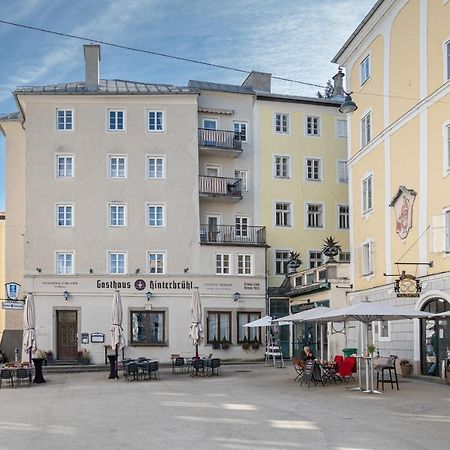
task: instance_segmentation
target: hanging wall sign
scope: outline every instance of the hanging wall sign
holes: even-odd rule
[[[416,196],[416,192],[411,189],[408,189],[404,186],[400,186],[398,191],[389,205],[394,208],[396,219],[396,232],[401,239],[405,239],[408,235],[410,228],[411,230],[412,224],[413,204]]]
[[[14,282],[10,282],[5,284],[7,298],[14,301],[18,300],[18,298],[20,290],[20,284]]]
[[[406,273],[402,273],[398,279],[394,283],[394,290],[396,293],[397,297],[419,297],[421,292],[422,287],[420,280],[417,280],[415,276]]]

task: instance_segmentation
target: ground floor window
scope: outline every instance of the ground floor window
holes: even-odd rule
[[[224,339],[230,342],[231,340],[231,312],[208,312],[207,317],[207,342],[211,343],[214,341],[223,341]]]
[[[249,342],[253,342],[256,338],[261,343],[261,328],[254,328],[244,327],[244,325],[258,319],[262,316],[260,312],[237,312],[238,336],[238,343],[242,343],[246,337]]]
[[[131,311],[131,344],[164,344],[165,338],[165,313],[156,311]]]

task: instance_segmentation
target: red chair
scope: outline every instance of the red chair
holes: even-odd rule
[[[357,373],[357,359],[354,357],[345,357],[344,360],[344,362],[348,362],[351,366],[351,370],[352,374]],[[354,379],[352,375],[351,377],[353,379]]]
[[[347,383],[350,378],[354,378],[352,376],[352,362],[350,361],[346,361],[344,358],[341,362],[337,362],[337,366],[336,371],[338,375],[341,379]]]

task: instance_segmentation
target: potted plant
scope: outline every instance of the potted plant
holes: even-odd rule
[[[36,349],[33,356],[34,356],[35,359],[46,359],[46,352],[40,349]]]
[[[220,348],[220,344],[216,338],[215,335],[212,341],[212,349],[216,350]]]
[[[245,336],[243,341],[242,344],[242,349],[247,350],[249,349],[249,342],[246,336]]]
[[[409,360],[403,359],[400,362],[400,371],[402,376],[405,377],[409,376],[411,374],[412,370],[412,366]]]
[[[295,273],[297,270],[302,264],[300,253],[298,252],[291,251],[289,254],[289,260],[287,265],[288,267],[288,274]]]
[[[222,343],[222,349],[227,350],[229,349],[230,342],[225,338],[223,338]]]
[[[334,257],[338,255],[341,250],[341,246],[340,246],[338,241],[337,241],[331,236],[327,237],[324,241],[323,239],[324,244],[322,248],[322,253],[326,256],[328,257],[328,262],[335,262],[335,261]]]
[[[49,350],[45,352],[46,356],[46,364],[49,365],[54,363],[54,355],[52,351],[53,350]]]
[[[260,347],[260,343],[256,337],[255,338],[252,343],[252,349],[254,350],[258,350]]]
[[[77,352],[77,359],[79,363],[80,364],[85,365],[89,365],[90,363],[90,354],[88,350],[84,349]]]
[[[376,349],[377,348],[373,345],[368,345],[367,347],[367,351],[369,356],[373,356],[374,353]]]

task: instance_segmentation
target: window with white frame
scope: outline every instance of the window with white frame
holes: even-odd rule
[[[241,187],[242,191],[247,191],[248,189],[248,171],[246,170],[242,170],[236,169],[234,172],[234,177],[238,179],[241,179]]]
[[[306,203],[306,224],[308,228],[323,228],[324,224],[324,205],[320,203]]]
[[[241,237],[245,238],[249,236],[249,230],[248,226],[250,221],[248,216],[236,216],[235,219],[235,237]]]
[[[164,274],[165,272],[165,253],[163,252],[149,252],[148,255],[148,272],[151,274]]]
[[[108,131],[124,131],[125,129],[125,111],[123,110],[113,109],[109,109],[108,112]]]
[[[376,321],[374,324],[374,328],[373,328],[375,340],[376,339],[379,341],[390,341],[391,330],[390,321]]]
[[[58,275],[73,274],[73,253],[65,252],[58,252],[56,255],[56,271]]]
[[[165,179],[165,157],[161,156],[156,157],[150,156],[147,161],[147,168],[148,166],[147,177],[150,179]]]
[[[125,274],[126,272],[126,255],[127,254],[123,253],[109,252],[109,273],[112,274]]]
[[[57,155],[56,160],[56,176],[59,178],[73,178],[73,156],[63,155]]]
[[[313,268],[318,267],[323,264],[323,256],[321,251],[319,250],[310,250],[308,253],[309,264],[309,268]]]
[[[347,251],[340,251],[339,254],[339,262],[343,262],[348,263],[351,261],[351,253]]]
[[[233,123],[234,129],[234,140],[243,142],[247,142],[247,123],[245,122],[240,122],[236,121]]]
[[[445,211],[445,251],[446,253],[450,253],[450,209]]]
[[[74,222],[73,217],[73,205],[63,204],[58,204],[57,207],[57,225],[60,227],[72,227]]]
[[[216,254],[216,274],[224,274],[228,275],[231,273],[231,269],[230,265],[231,255],[229,254]]]
[[[112,178],[126,178],[127,174],[126,172],[127,168],[126,159],[128,159],[124,156],[110,156],[109,159],[109,177]]]
[[[151,227],[163,227],[165,226],[164,221],[164,205],[155,205],[151,204],[153,205],[148,205],[148,226]]]
[[[278,133],[289,133],[289,114],[285,113],[275,113],[275,132]]]
[[[373,274],[374,270],[373,251],[373,245],[374,245],[372,241],[369,241],[362,244],[361,249],[362,271],[362,275],[369,275]]]
[[[348,172],[347,161],[342,160],[338,160],[337,163],[337,180],[339,184],[344,184],[348,183]]]
[[[122,227],[126,226],[126,205],[124,204],[110,204],[109,207],[109,226],[114,227]]]
[[[148,114],[148,131],[153,132],[163,132],[165,129],[164,116],[164,112],[162,111],[150,111],[149,109]]]
[[[238,254],[237,257],[237,274],[240,275],[252,275],[253,271],[253,258],[252,254]]]
[[[274,176],[277,178],[290,178],[290,157],[288,156],[276,155],[274,157]]]
[[[450,41],[447,41],[445,45],[444,56],[445,54],[445,59],[444,63],[446,67],[446,80],[450,80]]]
[[[373,177],[374,176],[370,175],[369,176],[362,180],[362,213],[364,214],[372,210],[373,208]]]
[[[276,202],[274,206],[275,206],[275,226],[280,227],[292,227],[292,206],[290,202]]]
[[[318,116],[306,116],[305,123],[305,134],[308,136],[316,136],[316,137],[320,136],[320,117]]]
[[[363,85],[370,77],[371,68],[370,65],[370,55],[368,55],[360,64],[360,85]]]
[[[321,181],[322,179],[322,162],[320,158],[305,158],[305,177],[307,181]]]
[[[69,109],[57,109],[57,119],[56,117],[57,122],[56,126],[58,131],[69,131],[73,130],[73,110]]]
[[[344,118],[336,118],[336,137],[343,138],[347,138],[347,120]]]
[[[290,251],[288,250],[275,250],[275,275],[284,275],[287,273],[288,269],[288,264],[290,259],[289,255]]]
[[[338,205],[338,229],[343,230],[349,229],[350,222],[349,207],[348,205]]]
[[[361,146],[363,147],[367,145],[371,140],[371,130],[372,126],[371,121],[371,116],[372,118],[371,112],[369,112],[361,118]]]

